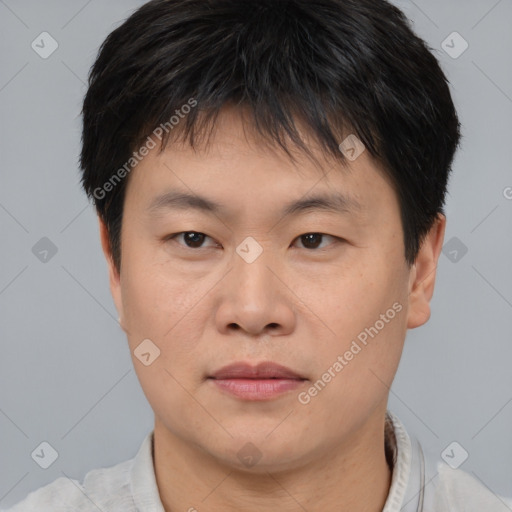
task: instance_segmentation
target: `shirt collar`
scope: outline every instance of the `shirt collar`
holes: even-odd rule
[[[415,440],[411,444],[411,439],[397,416],[387,410],[385,424],[386,454],[392,465],[392,479],[388,495],[382,512],[418,512],[422,510],[424,482],[424,465],[423,454],[419,445]],[[134,503],[139,510],[150,512],[165,512],[159,494],[154,467],[154,458],[153,429],[144,439],[135,458],[131,471],[131,490]]]
[[[393,466],[392,481],[383,512],[422,512],[425,498],[425,457],[420,444],[417,439],[409,437],[405,428],[396,415],[387,410],[386,419],[386,440],[392,452]]]
[[[133,501],[137,510],[151,512],[165,512],[163,505],[161,501],[157,484],[154,466],[154,445],[153,440],[154,430],[152,430],[145,438],[135,458],[131,471],[131,481],[130,483]]]

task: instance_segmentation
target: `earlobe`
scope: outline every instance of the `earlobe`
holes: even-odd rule
[[[415,262],[411,270],[409,288],[408,328],[410,329],[418,327],[424,324],[429,320],[431,312],[430,303],[433,295],[438,261],[442,248],[446,225],[446,217],[442,214],[438,214],[438,217],[423,242],[419,251]]]
[[[122,300],[121,290],[120,275],[115,265],[113,260],[108,229],[103,220],[98,216],[99,227],[101,244],[105,258],[107,262],[109,275],[109,286],[119,317],[119,323],[122,329],[126,331],[124,324],[124,318]]]

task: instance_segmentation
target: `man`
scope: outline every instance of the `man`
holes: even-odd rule
[[[155,414],[155,428],[144,440],[135,459],[87,474],[83,483],[61,478],[33,493],[11,510],[194,511],[260,511],[399,512],[510,511],[511,502],[490,492],[469,475],[427,455],[387,407],[389,390],[399,363],[407,331],[427,323],[446,223],[443,208],[450,167],[461,136],[446,77],[423,41],[412,32],[403,13],[385,1],[356,0],[154,0],[142,6],[106,39],[93,66],[83,109],[82,183],[98,212],[101,241],[108,264],[112,294],[142,388]]]

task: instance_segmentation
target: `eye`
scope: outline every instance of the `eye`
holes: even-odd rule
[[[183,239],[185,243],[186,248],[196,249],[200,248],[206,238],[211,238],[206,235],[202,233],[198,232],[190,231],[185,231],[187,232],[182,232],[167,236],[164,240],[173,240],[183,236]]]
[[[323,237],[327,237],[332,239],[336,241],[336,242],[342,240],[337,237],[332,236],[321,233],[307,233],[299,236],[296,240],[301,240],[304,244],[306,249],[318,249],[318,247],[321,242]],[[324,249],[324,247],[320,249]]]
[[[191,231],[187,231],[178,233],[165,237],[165,241],[170,240],[175,240],[183,237],[184,244],[177,242],[180,245],[192,249],[198,249],[202,248],[204,241],[207,239],[214,240],[203,233]],[[336,241],[342,241],[337,237],[321,233],[306,233],[296,238],[296,240],[301,241],[304,245],[306,249],[311,250],[318,249],[325,236]],[[320,249],[324,249],[326,247],[320,247]]]

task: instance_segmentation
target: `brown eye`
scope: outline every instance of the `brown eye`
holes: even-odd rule
[[[166,240],[174,240],[180,237],[184,238],[183,239],[184,243],[178,242],[177,243],[182,246],[193,249],[202,248],[205,239],[210,238],[206,235],[199,232],[189,231],[186,232],[182,232],[166,237]]]
[[[202,234],[203,233],[189,232],[185,232],[184,235],[184,240],[186,244],[190,247],[196,248],[201,246],[203,242],[206,235]]]
[[[296,239],[301,241],[304,247],[311,250],[318,249],[320,244],[322,243],[324,236],[333,239],[337,239],[335,237],[321,233],[308,233],[300,236]],[[320,249],[324,249],[326,247],[320,247]]]

